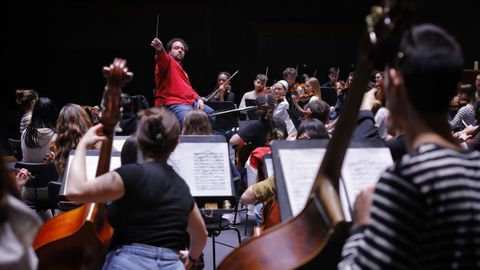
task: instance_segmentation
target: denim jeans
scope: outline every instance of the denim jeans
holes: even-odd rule
[[[175,104],[169,105],[167,106],[169,110],[173,112],[179,121],[181,127],[183,126],[183,122],[186,114],[190,111],[196,108],[198,103],[196,100],[193,105],[185,104]],[[215,111],[210,107],[204,104],[204,110],[207,114],[212,125],[213,127],[214,121],[214,117],[210,116]]]
[[[153,269],[176,270],[184,270],[184,265],[180,260],[178,252],[171,249],[140,244],[132,244],[130,245],[125,245],[115,250],[110,251],[107,255],[105,262],[102,269],[104,270],[117,269]]]

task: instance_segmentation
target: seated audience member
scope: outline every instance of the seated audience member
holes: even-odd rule
[[[35,104],[32,113],[31,121],[21,136],[21,145],[24,162],[37,163],[43,163],[50,153],[51,152],[50,147],[51,143],[56,139],[55,124],[58,114],[56,107],[53,101],[46,97],[41,97]]]
[[[23,115],[20,122],[20,137],[23,133],[23,132],[26,128],[30,122],[32,114],[32,111],[35,103],[38,99],[39,98],[37,93],[33,90],[27,89],[19,89],[17,90],[16,91],[16,100],[17,104],[19,104],[23,112]]]
[[[99,124],[89,129],[77,146],[76,153],[71,165],[66,193],[69,200],[86,203],[112,201],[108,206],[108,219],[114,230],[109,252],[105,261],[104,269],[114,269],[118,267],[137,270],[140,266],[145,269],[159,268],[172,269],[189,269],[201,254],[206,242],[207,234],[204,222],[186,183],[167,163],[167,159],[178,143],[180,128],[176,116],[168,110],[161,108],[152,108],[142,112],[137,134],[138,143],[145,161],[140,164],[128,164],[92,179],[87,179],[85,164],[86,152],[89,146],[106,139],[101,135],[103,125]],[[189,252],[180,255],[180,251],[186,246],[185,239],[186,230],[190,236]]]
[[[480,181],[480,153],[462,149],[453,138],[447,118],[448,108],[462,74],[463,58],[460,47],[453,37],[440,27],[428,24],[416,24],[406,29],[400,40],[399,47],[394,59],[385,67],[385,91],[387,106],[391,113],[394,124],[404,132],[408,153],[383,173],[375,186],[360,193],[354,205],[351,235],[345,242],[338,269],[435,269],[452,268],[463,269],[476,268],[480,262],[476,247],[480,241],[480,201],[480,189],[477,188]]]
[[[139,122],[137,115],[134,113],[133,108],[133,103],[130,95],[126,93],[122,93],[121,95],[122,111],[122,117],[119,123],[119,126],[121,130],[116,132],[116,135],[124,136],[128,136],[132,134],[136,131],[138,124],[138,120]]]

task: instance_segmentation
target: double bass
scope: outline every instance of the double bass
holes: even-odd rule
[[[349,96],[341,113],[332,137],[327,147],[326,152],[304,209],[295,217],[266,231],[259,237],[244,241],[241,246],[228,255],[221,263],[217,269],[294,269],[298,268],[313,269],[336,269],[340,258],[341,249],[344,241],[348,235],[349,225],[345,220],[339,197],[339,177],[344,157],[357,121],[358,111],[367,87],[369,76],[375,65],[373,61],[378,60],[377,55],[387,55],[392,58],[395,47],[390,48],[386,51],[379,51],[381,45],[393,45],[394,41],[382,39],[385,34],[391,34],[399,38],[401,21],[395,20],[388,14],[392,13],[408,17],[407,12],[399,12],[388,5],[384,7],[372,7],[372,14],[366,17],[368,33],[362,43],[364,49],[360,55],[354,80],[350,88]],[[401,1],[395,1],[396,5]],[[378,61],[378,65],[384,64]]]
[[[33,244],[36,253],[39,260],[39,269],[91,269],[100,267],[107,252],[108,245],[113,234],[113,229],[108,223],[104,204],[90,203],[47,220],[40,229]],[[121,117],[121,87],[131,79],[133,75],[126,66],[126,60],[115,58],[113,63],[108,67],[103,67],[103,73],[108,82],[104,92],[101,106],[102,110],[100,120],[103,125],[103,133],[107,139],[102,144],[96,173],[96,177],[109,171],[110,160],[115,126]]]

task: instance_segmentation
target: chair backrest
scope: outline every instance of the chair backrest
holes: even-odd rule
[[[29,179],[25,185],[26,187],[35,188],[47,187],[49,182],[58,180],[58,174],[54,163],[45,164],[41,163],[35,163],[17,162],[14,167],[19,169],[24,168],[28,170],[31,174],[33,178]]]
[[[56,181],[52,181],[48,183],[48,190],[49,204],[51,209],[58,209],[59,207],[59,195],[61,187],[61,182]]]
[[[22,160],[23,158],[21,147],[21,140],[19,139],[8,138],[9,147],[12,154],[18,161]]]

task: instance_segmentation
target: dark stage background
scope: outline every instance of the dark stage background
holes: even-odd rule
[[[176,36],[184,38],[190,47],[184,62],[184,68],[189,74],[192,85],[203,96],[213,91],[218,71],[226,70],[231,73],[240,68],[239,74],[232,80],[232,87],[239,101],[244,92],[253,89],[253,81],[257,73],[263,73],[269,65],[269,84],[282,78],[281,72],[286,66],[298,67],[300,73],[314,74],[322,82],[327,80],[327,71],[330,66],[339,66],[341,70],[340,79],[345,79],[356,61],[360,32],[363,26],[363,19],[374,1],[337,0],[328,2],[299,0],[287,3],[252,1],[195,2],[133,1],[86,1],[25,3],[17,1],[2,1],[2,60],[3,72],[1,81],[2,127],[2,144],[9,137],[19,137],[18,125],[21,114],[15,103],[14,90],[18,88],[33,88],[43,96],[48,96],[56,102],[59,109],[69,101],[83,105],[99,105],[105,82],[101,72],[103,66],[110,64],[115,56],[125,58],[129,68],[134,74],[134,80],[123,89],[133,95],[142,94],[152,103],[154,60],[154,49],[149,46],[155,34],[156,13],[160,13],[159,37],[164,43]],[[424,7],[417,15],[419,21],[432,21],[445,27],[455,35],[463,47],[467,68],[473,68],[473,60],[478,60],[480,26],[478,22],[479,1],[433,1],[425,1]]]

